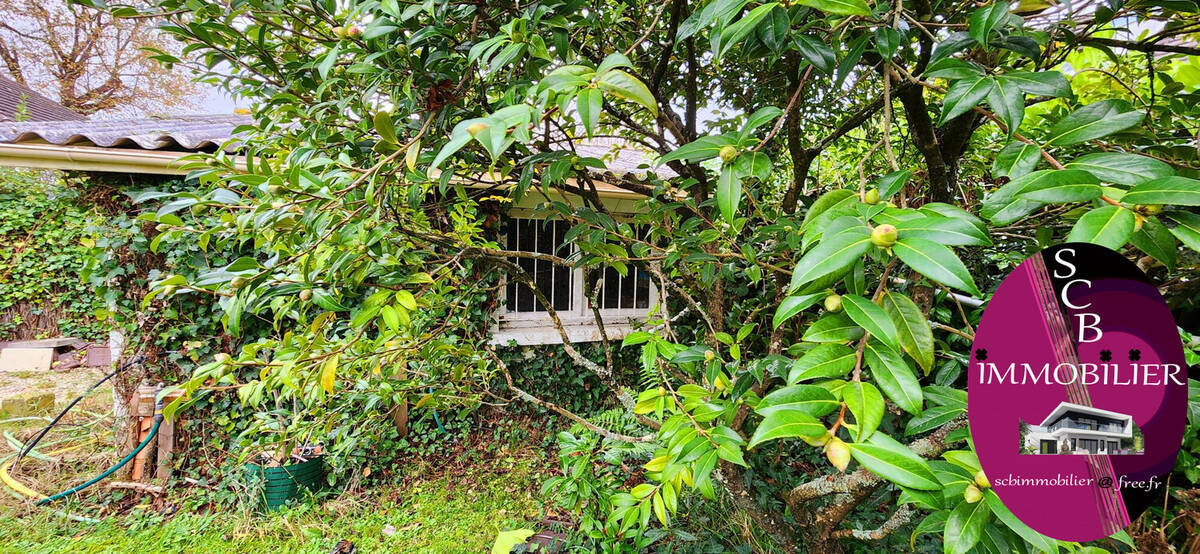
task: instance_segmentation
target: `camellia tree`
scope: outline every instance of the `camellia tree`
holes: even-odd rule
[[[981,302],[1013,263],[1054,241],[1090,241],[1124,252],[1173,288],[1200,248],[1200,182],[1196,181],[1197,50],[1197,5],[1189,1],[1101,1],[1074,12],[1069,3],[681,0],[627,1],[538,0],[530,3],[361,1],[204,3],[161,0],[152,7],[106,7],[121,16],[155,14],[186,46],[181,56],[158,56],[254,102],[255,124],[244,130],[244,163],[220,153],[198,161],[195,191],[175,195],[153,214],[163,241],[196,241],[205,251],[255,251],[190,280],[177,275],[160,281],[153,295],[202,294],[221,304],[227,331],[236,336],[250,318],[269,323],[277,332],[200,368],[186,387],[194,398],[210,388],[236,388],[245,404],[290,415],[263,419],[246,433],[278,446],[317,433],[337,456],[359,429],[388,424],[389,413],[411,402],[417,410],[500,397],[526,400],[570,418],[602,447],[647,453],[631,487],[602,494],[562,479],[548,485],[571,508],[590,513],[592,535],[613,545],[640,545],[650,529],[671,525],[688,495],[729,495],[781,548],[833,553],[850,541],[880,541],[899,529],[940,534],[948,550],[1058,550],[1059,544],[1032,531],[1003,507],[981,471],[966,424],[965,364]],[[578,414],[518,386],[520,367],[487,341],[504,278],[529,287],[557,328],[573,366],[607,386],[620,417]],[[563,267],[645,273],[660,298],[642,327],[590,357],[569,340],[554,305],[519,260],[533,258]],[[542,253],[509,251],[497,237],[506,206],[529,195],[542,199],[539,216],[567,223],[570,251]],[[656,159],[646,174],[607,172],[609,160],[579,154],[575,146],[591,137],[612,137]],[[616,218],[599,198],[597,182],[640,195],[638,214]],[[619,381],[621,359],[636,359],[637,384]],[[192,214],[208,211],[221,225],[199,226]]]

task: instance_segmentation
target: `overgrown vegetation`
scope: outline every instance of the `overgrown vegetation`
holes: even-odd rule
[[[79,278],[80,271],[87,263],[90,251],[84,245],[89,236],[90,209],[86,202],[78,202],[78,193],[63,183],[59,175],[51,172],[0,169],[0,239],[6,246],[0,249],[0,340],[20,340],[73,335],[85,340],[103,340],[107,335],[96,317],[96,311],[102,308],[100,301]]]
[[[203,362],[184,385],[188,398],[169,412],[204,406],[254,420],[228,430],[243,456],[323,439],[344,473],[367,465],[368,445],[392,432],[396,409],[428,414],[524,401],[579,425],[562,439],[561,475],[546,491],[574,513],[595,547],[618,552],[647,546],[709,501],[732,501],[779,550],[875,549],[933,539],[949,552],[1081,549],[1081,545],[1046,538],[1013,518],[986,483],[965,424],[965,365],[980,312],[962,305],[967,296],[985,301],[1011,266],[1047,245],[1070,240],[1102,244],[1139,261],[1192,330],[1200,229],[1197,149],[1197,6],[1192,2],[1111,2],[1076,13],[1070,6],[960,2],[869,3],[862,0],[601,2],[551,0],[529,4],[354,2],[297,4],[257,0],[222,6],[164,0],[114,12],[160,16],[193,58],[160,53],[162,62],[187,66],[254,103],[255,126],[245,136],[247,167],[220,153],[197,163],[188,188],[146,191],[135,199],[160,203],[140,217],[158,230],[148,247],[188,253],[149,286],[146,304],[185,302],[218,307],[223,331],[239,345]],[[653,282],[661,300],[638,329],[589,357],[572,344],[552,301],[536,293],[571,362],[554,369],[605,392],[602,405],[584,411],[519,380],[523,364],[488,343],[504,280],[539,290],[520,260],[534,257],[560,267],[636,272]],[[538,254],[507,250],[500,240],[508,205],[532,198],[537,216],[567,222],[571,250]],[[612,158],[580,156],[574,146],[594,136],[615,137],[657,158],[648,172],[609,173]],[[1150,514],[1133,533],[1144,545],[1186,540],[1190,520]],[[643,197],[633,214],[612,214],[600,183]],[[1171,496],[1182,504],[1191,474],[1180,466]],[[1122,531],[1103,545],[1134,547],[1134,539]],[[212,397],[236,389],[237,407]]]

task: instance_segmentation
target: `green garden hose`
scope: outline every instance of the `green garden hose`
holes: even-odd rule
[[[163,418],[161,411],[161,399],[158,404],[154,418],[154,424],[148,436],[131,452],[116,464],[109,468],[99,475],[80,485],[40,500],[35,504],[40,505],[44,505],[80,491],[102,480],[121,468],[140,453],[156,436]]]

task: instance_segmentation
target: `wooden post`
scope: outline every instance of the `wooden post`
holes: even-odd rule
[[[131,479],[137,482],[141,482],[148,478],[149,474],[145,472],[146,462],[151,446],[149,445],[134,457],[131,475]],[[153,425],[153,417],[138,417],[138,445],[147,437]]]
[[[155,472],[155,481],[165,486],[169,481],[173,470],[173,452],[175,440],[175,434],[176,420],[164,419],[160,427],[157,443],[157,466]],[[182,395],[182,391],[177,391],[172,394],[168,394],[163,399],[164,406],[168,405]]]
[[[135,396],[135,407],[134,411],[138,421],[136,444],[141,444],[147,437],[154,425],[155,387],[144,383],[138,387]],[[147,482],[151,476],[147,468],[147,460],[153,459],[151,455],[155,449],[152,442],[134,457],[130,480],[137,482]]]

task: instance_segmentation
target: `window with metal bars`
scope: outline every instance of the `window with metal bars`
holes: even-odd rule
[[[602,315],[633,316],[644,314],[657,299],[649,274],[632,266],[624,276],[611,267],[589,273],[585,282],[583,271],[542,260],[520,257],[510,259],[532,277],[537,289],[545,296],[563,321],[587,324],[594,321],[589,297],[598,275],[603,280],[597,299]],[[519,218],[510,218],[506,223],[503,240],[507,250],[549,254],[564,258],[568,257],[574,249],[565,239],[571,224],[562,221]],[[546,309],[529,287],[511,275],[506,282],[503,318],[509,320],[545,318]],[[647,234],[647,229],[638,229],[639,238]]]
[[[569,226],[567,222],[514,218],[509,220],[505,236],[507,249],[511,251],[534,252],[566,257],[571,249],[565,242],[565,236]],[[570,311],[574,294],[574,273],[571,268],[544,260],[516,257],[513,261],[532,277],[536,285],[556,311]],[[506,310],[513,313],[530,312],[546,312],[545,307],[527,285],[511,277],[506,284]]]

